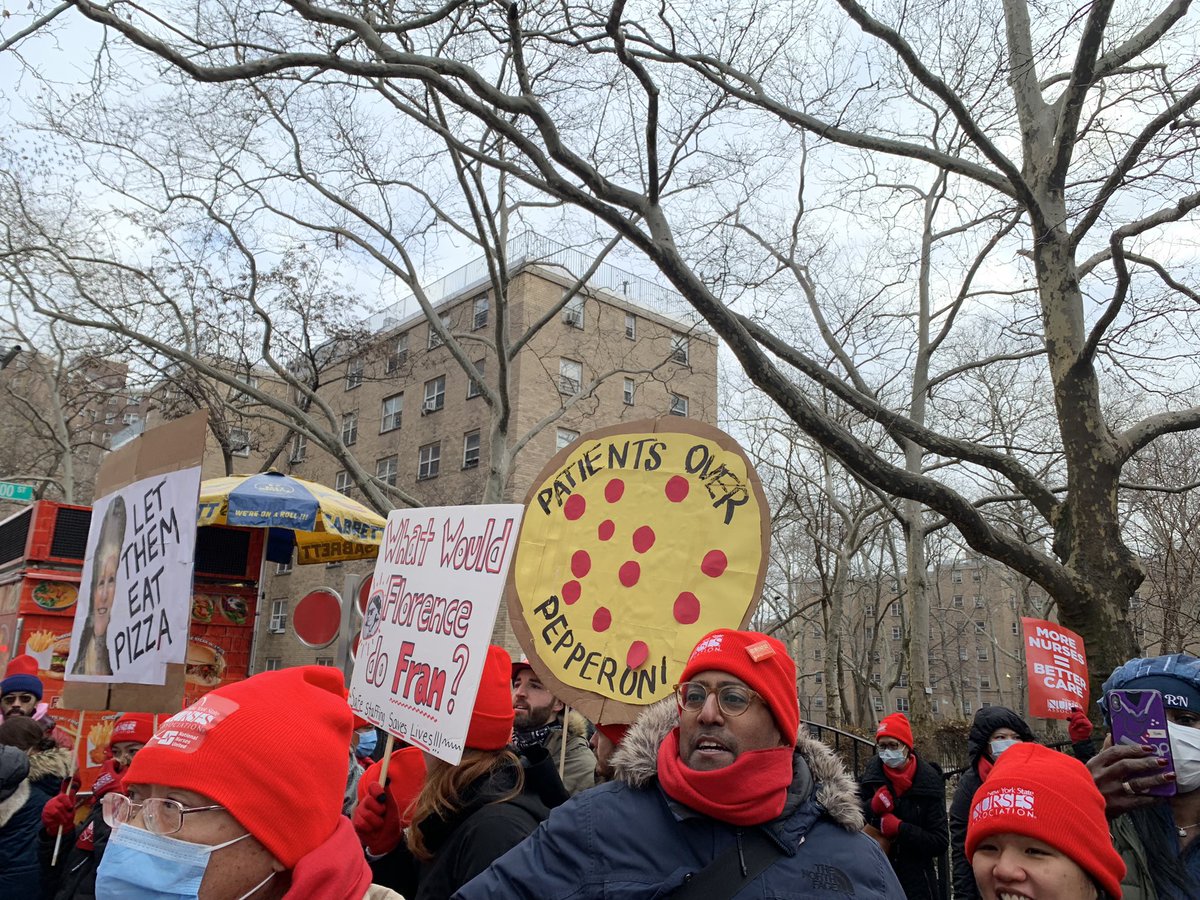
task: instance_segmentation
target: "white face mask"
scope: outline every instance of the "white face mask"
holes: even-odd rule
[[[1191,792],[1200,788],[1200,729],[1168,722],[1168,728],[1176,776],[1177,791],[1182,794]]]
[[[995,760],[1007,749],[1021,742],[1015,739],[1001,739],[999,740],[994,740],[989,743],[989,747],[992,758]]]
[[[894,769],[899,769],[904,767],[908,758],[908,751],[902,748],[900,749],[879,749],[877,752],[880,759],[884,765]]]

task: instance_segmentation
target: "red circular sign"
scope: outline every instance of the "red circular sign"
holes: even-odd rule
[[[361,582],[356,595],[358,610],[360,614],[365,614],[368,599],[370,595],[373,582],[373,575],[366,575]]]
[[[318,649],[326,647],[337,638],[341,619],[341,599],[337,593],[327,588],[320,588],[312,591],[300,600],[295,609],[293,617],[293,626],[298,639],[307,646]]]

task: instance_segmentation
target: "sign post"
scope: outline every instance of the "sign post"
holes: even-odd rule
[[[26,502],[32,502],[34,498],[33,487],[29,485],[0,481],[0,500]]]
[[[1088,669],[1083,639],[1077,634],[1051,621],[1021,617],[1029,691],[1029,714],[1037,718],[1069,719],[1073,707],[1087,711],[1089,698]]]
[[[455,766],[460,761],[494,625],[521,522],[523,506],[515,504],[393,510],[389,516],[370,589],[349,694],[349,705],[358,715],[399,738]]]

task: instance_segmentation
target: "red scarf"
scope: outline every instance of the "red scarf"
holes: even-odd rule
[[[917,768],[917,760],[914,754],[910,751],[908,758],[904,766],[898,769],[883,765],[883,771],[891,786],[893,796],[897,799],[911,788]]]
[[[659,747],[657,765],[659,781],[668,796],[694,810],[712,818],[737,826],[757,825],[773,820],[782,813],[793,776],[793,746],[742,752],[731,765],[713,771],[698,771],[685,766],[679,755],[679,731],[677,727],[669,733]]]
[[[986,781],[987,778],[994,765],[994,763],[986,758],[981,756],[978,761],[977,768],[978,773],[982,781]]]

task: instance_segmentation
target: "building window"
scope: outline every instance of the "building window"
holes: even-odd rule
[[[556,436],[556,451],[561,450],[573,443],[579,436],[579,432],[563,428],[558,428]]]
[[[985,605],[984,602],[984,597],[978,594],[974,596],[974,605],[976,609],[983,609]]]
[[[816,648],[813,652],[813,656],[814,660],[819,661],[823,660],[823,648]]]
[[[397,481],[398,463],[398,455],[392,455],[387,457],[377,460],[376,472],[376,476],[379,480],[388,485],[394,487]]]
[[[671,415],[687,417],[689,408],[689,402],[686,396],[670,393],[670,407],[669,411]]]
[[[814,708],[819,709],[824,709],[825,705],[824,697],[818,696],[813,699]]]
[[[814,639],[819,639],[823,637],[823,631],[821,626],[817,624],[813,624],[812,629],[812,635]]]
[[[131,412],[127,412],[122,415],[122,423],[128,426],[136,425],[140,420],[138,414]]]
[[[863,612],[865,617],[874,617],[875,607],[873,603],[866,603],[863,608]]]
[[[983,661],[987,661],[989,658],[989,652],[987,647],[977,647],[977,656],[978,660]]]
[[[442,346],[444,342],[431,323],[429,327],[429,334],[428,338],[427,349],[431,350]],[[451,319],[448,314],[444,314],[439,318],[443,327],[448,333],[451,329]]]
[[[980,689],[991,689],[991,681],[989,676],[980,676]]]
[[[908,713],[910,710],[909,700],[904,697],[897,697],[895,703],[896,711],[904,713]]]
[[[582,363],[561,357],[560,361],[559,390],[561,394],[569,396],[576,394],[580,391],[582,379]]]
[[[272,603],[269,625],[269,632],[279,634],[286,632],[288,599],[276,599]]]
[[[637,318],[633,313],[625,313],[625,337],[629,340],[636,340]]]
[[[865,629],[865,637],[868,642],[874,639],[875,630],[873,625],[866,625],[864,631]]]
[[[974,623],[975,631],[977,634],[981,634],[986,633],[986,625],[985,621],[981,620],[976,620]]]
[[[818,684],[823,684],[823,673],[817,672],[814,677],[815,683]]]
[[[349,413],[345,413],[342,418],[341,438],[345,446],[349,447],[356,443],[358,434],[358,412],[354,411]]]
[[[316,657],[315,664],[319,666],[333,666],[334,664],[333,657]]]
[[[872,704],[873,708],[876,713],[881,713],[883,710],[883,703],[881,698],[875,697]]]
[[[308,439],[306,435],[298,433],[294,435],[290,462],[297,463],[304,461],[306,459]]]
[[[633,378],[627,377],[623,379],[623,401],[625,405],[630,406],[634,405],[635,399],[635,382]]]
[[[241,428],[231,428],[229,432],[229,441],[230,451],[233,456],[242,457],[249,457],[251,448],[249,432],[245,429]]]
[[[463,469],[469,469],[478,467],[480,458],[480,432],[477,430],[464,434],[463,457],[463,461],[462,465]]]
[[[1018,622],[1015,621],[1011,623],[1011,631],[1012,635],[1016,636],[1020,634],[1020,627]]]
[[[953,607],[956,609],[963,609],[963,597],[961,594],[953,595]]]
[[[939,702],[936,698],[931,701],[931,712],[935,714],[939,714]]]
[[[876,671],[871,673],[870,681],[874,684],[877,685],[881,684],[882,677],[880,673]]]
[[[403,408],[403,393],[399,393],[386,398],[382,402],[380,434],[401,427]]]
[[[365,364],[363,358],[356,358],[348,361],[347,364],[345,382],[345,390],[351,390],[359,387],[363,383]]]
[[[962,708],[964,715],[970,715],[972,712],[972,704],[970,700],[962,700]]]
[[[889,614],[893,617],[899,617],[901,612],[901,608],[899,603],[893,602],[889,606]]]
[[[963,581],[962,573],[959,571],[954,571],[952,574],[952,583],[957,584],[961,584]]]
[[[893,625],[891,629],[891,640],[900,640],[902,635],[901,632],[901,627],[897,625]]]
[[[879,664],[881,660],[879,651],[871,651],[871,662],[874,664]]]
[[[467,400],[479,396],[482,392],[480,382],[473,377],[468,376]],[[485,374],[485,359],[481,359],[473,362],[481,377]]]
[[[437,477],[440,465],[440,441],[425,445],[419,448],[418,480],[424,480]]]
[[[409,340],[409,334],[405,333],[394,338],[389,347],[388,353],[385,364],[385,369],[388,374],[395,372],[404,365],[407,359]]]
[[[267,657],[264,662],[264,671],[276,671],[280,669],[282,661],[280,657]]]
[[[972,582],[981,582],[981,572],[977,570],[972,572]]]
[[[347,470],[339,470],[335,476],[335,490],[342,494],[349,495],[352,488],[352,483],[350,475]]]
[[[425,414],[438,411],[444,408],[445,388],[445,376],[443,375],[426,382],[424,386],[424,399],[421,412]]]
[[[898,679],[898,687],[905,688],[909,687],[909,682],[907,674],[901,674]]]
[[[967,648],[960,648],[959,653],[959,657],[960,661],[966,661],[969,657]]]
[[[275,569],[275,575],[283,575],[290,574],[293,569],[293,564],[291,560],[290,561],[277,563]]]
[[[673,331],[671,341],[671,360],[684,365],[688,365],[690,356],[689,349],[689,338],[685,335]]]
[[[482,294],[474,299],[473,304],[473,330],[478,330],[484,328],[488,323],[489,303],[487,294]]]
[[[104,423],[108,425],[115,424],[117,417],[116,411],[106,411],[104,421]]]
[[[564,304],[562,315],[563,320],[568,326],[579,329],[584,329],[584,303],[583,298],[577,294]]]

